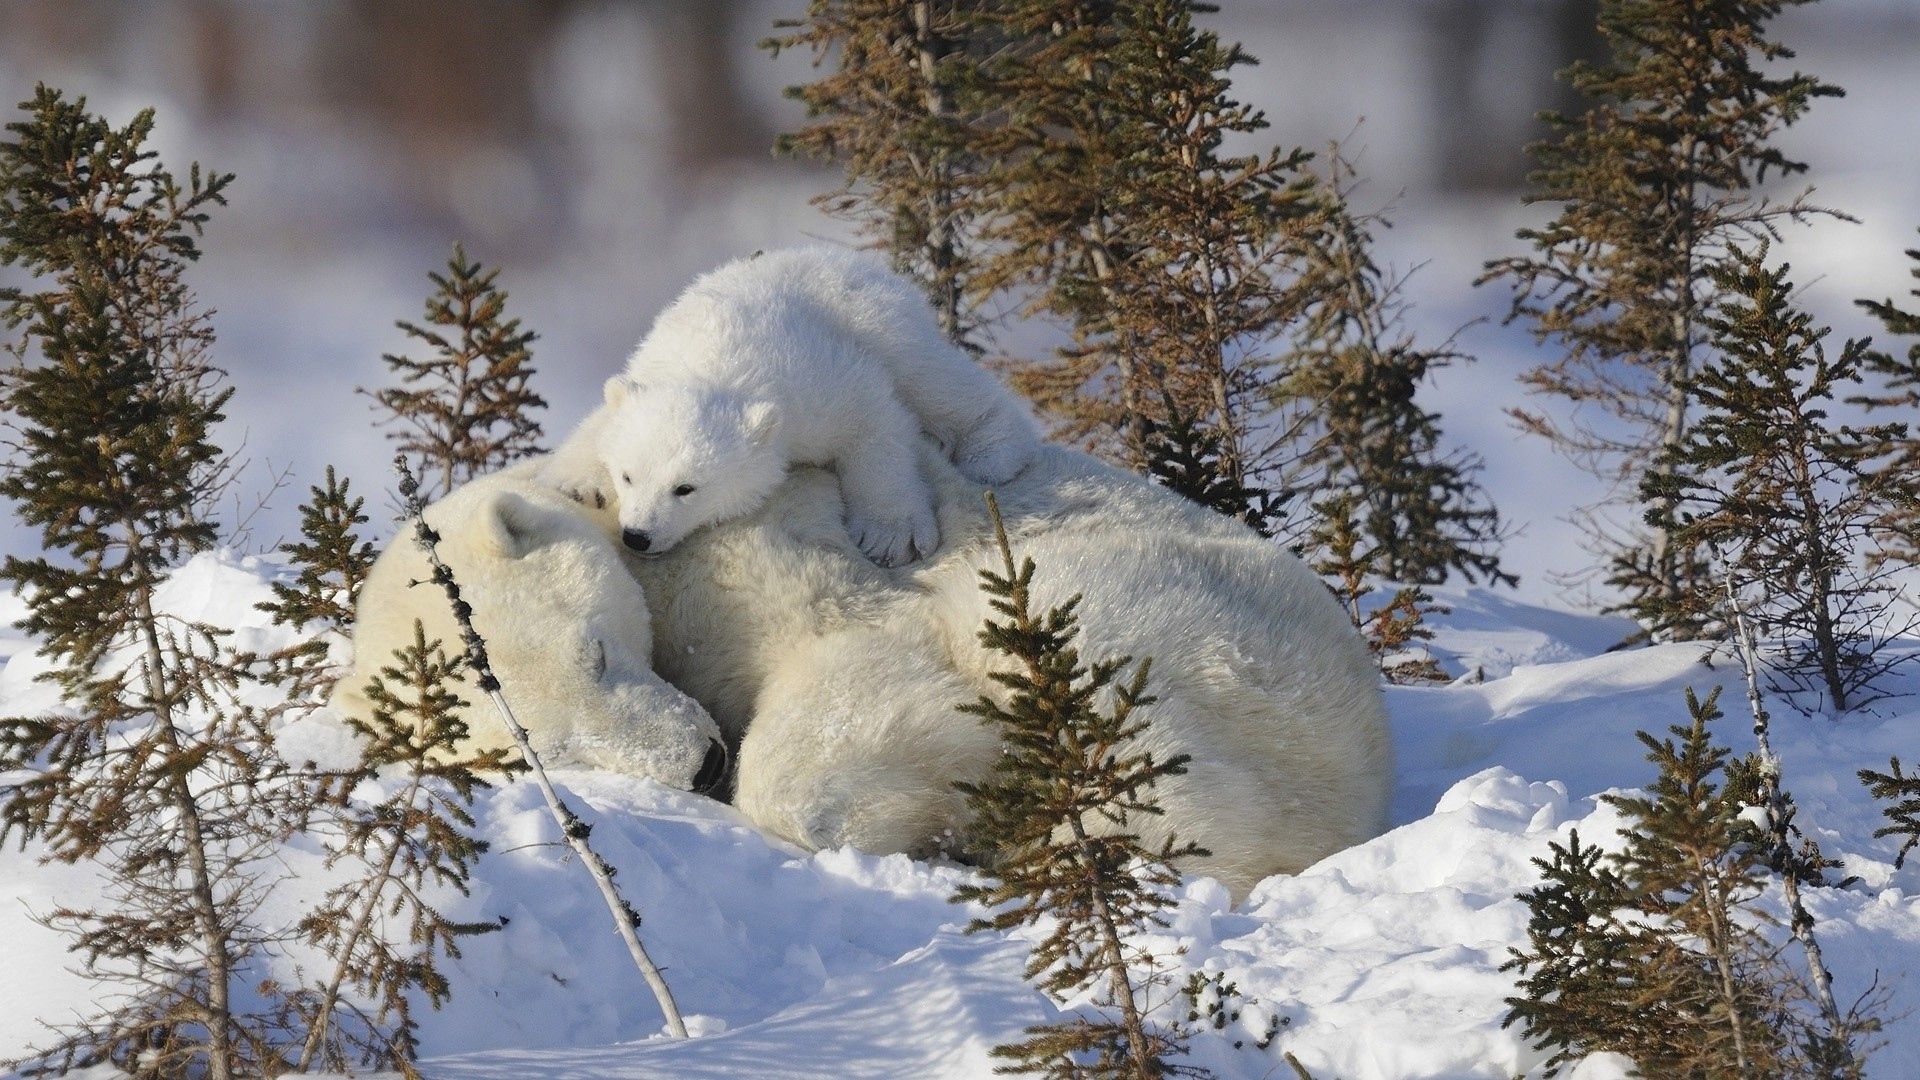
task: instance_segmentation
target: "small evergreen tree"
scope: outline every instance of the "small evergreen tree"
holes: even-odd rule
[[[1625,932],[1620,917],[1627,889],[1599,846],[1583,846],[1576,829],[1565,846],[1550,842],[1551,860],[1532,859],[1542,874],[1542,883],[1520,896],[1529,910],[1528,949],[1512,949],[1512,956],[1499,970],[1525,972],[1519,994],[1504,999],[1509,1008],[1502,1027],[1518,1024],[1537,1050],[1553,1050],[1543,1066],[1547,1078],[1590,1053],[1604,1050],[1623,1051],[1640,1043],[1643,1029],[1658,1019],[1636,1007],[1632,984],[1641,958],[1634,938]]]
[[[1611,855],[1573,842],[1540,864],[1547,880],[1522,896],[1530,909],[1529,950],[1516,950],[1504,969],[1522,972],[1521,994],[1509,999],[1508,1023],[1517,1023],[1539,1049],[1554,1049],[1548,1073],[1588,1053],[1611,1051],[1633,1059],[1644,1075],[1707,1080],[1834,1074],[1814,1068],[1796,1036],[1814,1030],[1798,1010],[1806,995],[1778,961],[1778,951],[1757,928],[1768,920],[1751,905],[1765,887],[1762,851],[1735,839],[1743,807],[1719,782],[1731,753],[1711,740],[1709,725],[1720,717],[1716,691],[1703,700],[1688,691],[1689,725],[1672,727],[1670,739],[1638,734],[1658,772],[1646,793],[1602,796],[1623,814],[1624,849]]]
[[[1264,487],[1279,450],[1260,438],[1279,337],[1297,305],[1289,293],[1288,252],[1295,226],[1313,213],[1314,185],[1301,169],[1308,156],[1295,148],[1243,155],[1226,153],[1224,145],[1265,129],[1262,113],[1231,98],[1228,71],[1249,61],[1242,49],[1192,25],[1193,5],[1175,0],[1125,0],[1094,5],[1064,0],[1021,0],[993,6],[992,39],[1001,44],[979,75],[989,103],[1003,121],[982,135],[980,155],[994,165],[980,199],[981,236],[988,249],[979,279],[983,289],[1027,290],[1031,308],[1070,325],[1076,343],[1051,360],[1014,365],[1015,381],[1070,438],[1083,440],[1137,469],[1144,469],[1148,427],[1164,395],[1219,438],[1217,469],[1235,487]]]
[[[351,495],[350,481],[338,477],[330,464],[326,469],[324,486],[311,486],[309,501],[301,506],[301,539],[282,548],[297,573],[294,581],[270,583],[275,599],[260,606],[278,622],[292,627],[313,624],[343,632],[351,628],[358,592],[379,552],[359,535],[358,527],[368,523],[363,498]]]
[[[444,273],[428,274],[436,289],[426,302],[424,325],[401,321],[395,325],[430,352],[424,360],[391,353],[382,357],[399,384],[367,391],[398,449],[411,457],[422,474],[437,474],[437,494],[443,496],[464,480],[538,452],[542,430],[532,413],[546,404],[528,385],[533,372],[530,347],[538,334],[523,329],[519,319],[504,317],[508,293],[494,284],[498,273],[468,259],[457,243]]]
[[[853,221],[891,256],[895,269],[919,282],[932,302],[943,330],[955,343],[979,353],[977,303],[973,195],[982,181],[973,125],[982,122],[973,72],[979,61],[987,5],[968,0],[810,0],[806,18],[776,22],[783,34],[762,42],[775,55],[788,48],[808,48],[817,67],[831,53],[837,69],[811,83],[788,88],[786,94],[805,105],[809,124],[777,139],[776,152],[842,160],[845,184],[813,201],[826,212]]]
[[[23,267],[40,290],[0,290],[6,326],[23,331],[9,346],[21,362],[0,383],[16,442],[0,483],[22,520],[41,529],[43,556],[7,558],[0,575],[27,599],[23,629],[37,637],[69,706],[38,717],[9,718],[0,729],[0,769],[15,773],[0,795],[0,835],[38,840],[49,860],[94,864],[106,879],[96,908],[55,910],[48,921],[68,931],[90,977],[125,990],[100,996],[100,1012],[39,1058],[36,1066],[56,1071],[104,1062],[145,1075],[202,1075],[216,1080],[268,1071],[276,1060],[259,1023],[234,1004],[243,968],[271,936],[255,922],[269,883],[262,863],[298,816],[299,785],[287,785],[261,717],[235,698],[242,676],[221,630],[168,616],[156,602],[162,579],[179,559],[215,543],[212,506],[224,483],[226,459],[211,438],[229,395],[205,357],[213,336],[184,279],[210,208],[222,203],[230,176],[193,169],[184,185],[147,149],[154,113],[147,109],[118,129],[43,85],[0,141],[0,264]]]
[[[1374,565],[1368,571],[1409,584],[1440,584],[1455,570],[1469,579],[1512,584],[1516,579],[1501,571],[1497,550],[1502,534],[1499,516],[1476,478],[1482,464],[1472,454],[1443,452],[1439,417],[1416,402],[1417,393],[1434,371],[1463,358],[1449,341],[1427,347],[1402,328],[1404,279],[1391,276],[1374,261],[1372,229],[1386,220],[1356,213],[1351,207],[1353,171],[1336,146],[1328,153],[1322,217],[1299,246],[1300,277],[1296,289],[1306,308],[1292,331],[1287,374],[1274,391],[1296,419],[1287,427],[1300,454],[1286,469],[1288,489],[1308,491],[1319,501],[1338,495],[1351,498]]]
[[[472,835],[474,794],[489,786],[485,777],[508,770],[513,763],[507,749],[475,751],[465,745],[468,731],[461,717],[467,704],[454,693],[461,661],[448,658],[417,620],[415,640],[368,685],[371,719],[347,718],[363,743],[359,766],[347,776],[336,821],[340,834],[328,857],[329,865],[351,859],[362,872],[333,889],[298,924],[299,935],[335,961],[331,973],[301,997],[309,1031],[295,1068],[341,1071],[356,1063],[377,1069],[398,1068],[411,1077],[418,1044],[411,994],[422,994],[437,1010],[451,991],[437,961],[440,955],[457,958],[459,937],[499,928],[494,923],[463,924],[444,917],[427,891],[432,887],[451,887],[466,894],[471,870],[488,845]],[[335,1016],[349,988],[363,1004],[352,1006],[362,1030],[344,1030]],[[355,803],[352,789],[363,784],[387,789],[375,802]],[[395,924],[404,931],[404,945],[393,940]]]
[[[1170,840],[1157,849],[1146,848],[1128,826],[1138,817],[1160,814],[1151,790],[1162,779],[1185,772],[1184,754],[1161,762],[1137,745],[1149,722],[1134,711],[1150,703],[1145,660],[1122,682],[1129,658],[1083,663],[1078,647],[1077,597],[1043,613],[1035,612],[1031,590],[1035,567],[1030,558],[1016,566],[997,507],[988,496],[1002,568],[981,570],[982,586],[1000,620],[990,619],[980,635],[983,645],[1013,662],[1012,670],[992,675],[1008,691],[1005,705],[987,696],[961,709],[998,728],[1005,748],[990,777],[977,784],[963,783],[978,840],[992,850],[993,882],[958,888],[955,901],[978,901],[998,911],[969,925],[969,932],[1052,921],[1052,929],[1032,954],[1025,973],[1058,997],[1104,983],[1107,1002],[1119,1019],[1081,1019],[1028,1029],[1028,1039],[993,1051],[1013,1063],[997,1072],[1037,1072],[1056,1078],[1146,1078],[1201,1073],[1166,1060],[1184,1048],[1180,1031],[1152,1025],[1141,1009],[1135,953],[1124,940],[1132,930],[1163,923],[1158,914],[1171,903],[1163,890],[1179,880],[1170,863],[1199,849]],[[1114,704],[1103,710],[1095,701],[1110,691]]]
[[[311,486],[309,501],[301,506],[301,538],[281,549],[297,574],[292,582],[270,582],[274,600],[257,605],[278,624],[307,631],[309,636],[290,648],[265,658],[292,699],[311,700],[332,684],[325,666],[330,647],[324,633],[349,634],[359,590],[379,552],[359,535],[358,527],[367,524],[363,498],[350,495],[350,481],[337,477],[333,466],[327,466],[324,486]]]
[[[1689,549],[1728,552],[1738,594],[1763,636],[1775,642],[1771,670],[1782,689],[1816,690],[1836,713],[1872,701],[1876,681],[1900,660],[1881,645],[1894,594],[1884,581],[1887,571],[1862,570],[1861,556],[1882,521],[1911,504],[1912,492],[1892,472],[1874,469],[1869,457],[1877,446],[1905,434],[1901,424],[1859,429],[1833,424],[1827,411],[1837,392],[1860,384],[1867,344],[1850,340],[1832,357],[1821,344],[1828,331],[1791,306],[1787,268],[1766,269],[1763,248],[1718,271],[1715,282],[1724,299],[1702,320],[1718,351],[1687,379],[1697,416],[1683,437],[1667,449],[1645,483],[1650,522]],[[1706,612],[1694,611],[1689,621],[1710,626]]]
[[[1782,1074],[1790,1052],[1790,998],[1772,946],[1750,923],[1757,915],[1750,906],[1765,886],[1760,852],[1733,842],[1734,825],[1743,808],[1715,783],[1731,753],[1711,740],[1709,725],[1720,717],[1717,689],[1703,701],[1688,692],[1689,727],[1673,726],[1671,740],[1639,735],[1659,773],[1646,794],[1605,797],[1628,819],[1627,844],[1619,857],[1620,876],[1629,884],[1628,903],[1658,929],[1636,996],[1638,1007],[1669,1009],[1671,1022],[1649,1031],[1649,1040],[1632,1055],[1652,1075],[1755,1076]]]
[[[1531,148],[1537,165],[1528,200],[1557,206],[1552,222],[1517,233],[1534,251],[1490,263],[1484,279],[1510,280],[1516,292],[1509,319],[1527,318],[1538,338],[1558,343],[1566,352],[1524,376],[1529,391],[1562,399],[1573,408],[1565,419],[1527,410],[1515,412],[1517,421],[1610,485],[1613,500],[1633,501],[1661,451],[1671,451],[1686,438],[1690,421],[1689,381],[1707,342],[1704,318],[1722,294],[1715,273],[1730,246],[1767,240],[1781,223],[1821,213],[1803,197],[1777,203],[1755,194],[1758,184],[1805,170],[1772,143],[1818,99],[1841,91],[1801,72],[1772,75],[1768,69],[1794,55],[1767,35],[1767,24],[1783,10],[1808,1],[1601,0],[1597,26],[1611,53],[1603,63],[1578,62],[1561,74],[1590,105],[1581,115],[1544,114],[1556,137]],[[1646,532],[1620,536],[1599,511],[1588,511],[1590,533],[1623,609],[1658,637],[1696,637],[1717,589],[1705,558],[1674,538],[1670,513],[1661,513]]]
[[[1881,773],[1865,769],[1859,771],[1858,776],[1873,798],[1888,801],[1883,811],[1890,824],[1875,831],[1875,838],[1892,836],[1902,838],[1902,845],[1895,857],[1895,869],[1903,867],[1905,856],[1920,844],[1920,774],[1906,775],[1898,758],[1889,758],[1889,772]]]
[[[1363,610],[1362,600],[1376,591],[1371,579],[1381,575],[1380,549],[1368,546],[1355,520],[1359,497],[1344,490],[1315,504],[1316,521],[1308,541],[1316,554],[1311,566],[1325,579],[1356,629],[1360,632],[1388,680],[1398,684],[1445,682],[1452,680],[1423,646],[1435,636],[1424,620],[1429,613],[1444,613],[1447,609],[1433,605],[1431,596],[1420,586],[1399,586],[1391,600],[1370,612]]]

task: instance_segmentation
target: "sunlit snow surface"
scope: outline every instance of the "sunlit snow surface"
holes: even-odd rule
[[[502,930],[465,941],[447,1008],[425,1016],[426,1074],[435,1078],[980,1077],[991,1074],[990,1048],[1054,1011],[1019,979],[1028,940],[960,932],[969,914],[945,899],[966,870],[840,850],[805,855],[763,836],[726,806],[607,773],[569,772],[559,777],[595,827],[592,837],[645,917],[642,931],[699,1037],[686,1043],[659,1038],[660,1015],[630,966],[587,876],[562,855],[534,787],[520,782],[485,796],[478,816],[495,851],[482,861],[471,897],[446,896],[447,910],[460,919],[506,921]],[[1401,755],[1394,830],[1294,877],[1267,880],[1237,909],[1213,881],[1189,880],[1167,928],[1146,940],[1170,967],[1226,972],[1248,998],[1239,1026],[1195,1040],[1193,1061],[1234,1079],[1290,1075],[1279,1054],[1290,1051],[1320,1079],[1511,1078],[1541,1060],[1500,1023],[1513,978],[1497,969],[1524,933],[1525,911],[1513,895],[1535,880],[1530,860],[1577,826],[1586,840],[1609,841],[1616,817],[1592,796],[1648,776],[1632,733],[1683,719],[1682,688],[1728,687],[1720,737],[1744,749],[1751,741],[1734,670],[1689,645],[1606,653],[1622,624],[1516,604],[1493,592],[1446,590],[1438,644],[1452,670],[1470,673],[1458,685],[1389,691]],[[1839,994],[1850,1001],[1878,977],[1894,1019],[1870,1071],[1875,1078],[1920,1077],[1920,859],[1895,872],[1892,841],[1870,838],[1879,819],[1853,772],[1920,755],[1920,702],[1898,698],[1869,715],[1809,718],[1777,704],[1777,737],[1802,823],[1859,883],[1810,895]],[[62,941],[31,917],[62,903],[86,903],[94,879],[83,869],[35,864],[32,850],[0,852],[0,1057],[20,1053],[45,1035],[34,1019],[59,1020],[85,1010],[95,988],[66,970]],[[266,565],[208,555],[179,572],[166,594],[176,613],[241,628],[251,646],[282,640],[253,613]],[[289,922],[335,879],[309,844],[283,853],[288,879],[266,917]],[[46,707],[50,689],[31,680],[42,663],[1,632],[0,715]],[[350,754],[350,740],[321,715],[283,733],[290,754],[321,759]],[[298,953],[274,958],[271,973],[285,980],[315,958]],[[1624,1076],[1616,1062],[1589,1061],[1579,1080]],[[1252,1046],[1271,1015],[1284,1023],[1270,1050]],[[1185,1009],[1165,989],[1155,998],[1165,1016]]]

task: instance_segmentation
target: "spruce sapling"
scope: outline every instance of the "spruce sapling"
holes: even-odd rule
[[[291,698],[304,700],[321,698],[333,680],[326,663],[330,648],[326,633],[350,634],[359,589],[378,555],[377,549],[359,535],[358,527],[367,524],[363,498],[351,496],[349,480],[337,477],[333,466],[327,466],[324,486],[311,486],[309,501],[301,506],[301,537],[280,549],[297,572],[292,582],[270,582],[274,600],[257,605],[278,624],[305,631],[308,636],[296,645],[264,658]]]
[[[1597,25],[1610,54],[1601,62],[1578,62],[1560,74],[1588,104],[1579,114],[1544,113],[1554,137],[1530,148],[1536,164],[1527,201],[1554,204],[1553,221],[1517,232],[1532,252],[1491,262],[1481,280],[1506,279],[1516,291],[1508,319],[1526,319],[1537,337],[1565,350],[1524,377],[1529,392],[1559,399],[1571,408],[1566,417],[1518,409],[1517,422],[1610,486],[1608,503],[1583,513],[1608,582],[1623,593],[1618,606],[1657,638],[1708,636],[1717,588],[1705,557],[1674,537],[1669,514],[1646,527],[1607,519],[1607,507],[1640,502],[1637,511],[1665,509],[1659,496],[1647,506],[1640,484],[1663,452],[1681,444],[1692,421],[1688,382],[1708,344],[1704,318],[1723,292],[1714,275],[1732,246],[1766,241],[1784,223],[1824,213],[1803,195],[1778,203],[1758,194],[1759,184],[1805,171],[1773,142],[1820,97],[1840,95],[1839,89],[1802,73],[1777,71],[1793,52],[1768,36],[1768,25],[1781,11],[1809,0],[1701,4],[1695,0],[1601,0]]]
[[[210,513],[230,471],[211,435],[231,394],[207,359],[213,333],[184,280],[210,209],[223,203],[229,176],[193,167],[184,185],[147,148],[155,117],[146,109],[118,129],[43,85],[0,143],[0,264],[23,267],[39,290],[0,289],[6,325],[23,333],[8,347],[20,361],[0,382],[16,442],[0,483],[22,521],[40,528],[45,555],[7,558],[0,575],[27,600],[21,627],[37,638],[69,707],[0,726],[0,770],[17,772],[0,794],[0,835],[40,842],[44,859],[96,865],[105,880],[96,908],[55,910],[46,921],[70,932],[87,974],[124,992],[101,991],[100,1012],[33,1061],[54,1072],[102,1062],[145,1074],[196,1074],[219,1080],[276,1067],[263,1024],[234,1005],[244,968],[273,936],[255,920],[273,878],[265,863],[302,811],[303,786],[287,782],[261,714],[236,700],[245,673],[220,630],[168,615],[157,603],[162,580],[182,557],[213,547],[219,533]]]
[[[1418,403],[1418,392],[1436,370],[1466,358],[1449,339],[1426,345],[1405,328],[1404,276],[1395,276],[1375,263],[1373,229],[1390,225],[1382,216],[1360,214],[1353,209],[1354,170],[1335,145],[1328,153],[1319,217],[1298,244],[1299,279],[1295,289],[1304,310],[1292,329],[1286,374],[1276,389],[1294,417],[1286,431],[1298,454],[1285,470],[1287,489],[1308,492],[1317,501],[1344,494],[1357,502],[1358,526],[1372,555],[1372,573],[1409,584],[1441,584],[1450,573],[1512,585],[1516,578],[1501,571],[1497,548],[1504,535],[1499,516],[1477,478],[1482,463],[1471,453],[1444,451],[1438,416]]]
[[[1435,635],[1425,623],[1426,615],[1449,610],[1433,603],[1430,595],[1420,585],[1399,586],[1389,601],[1370,612],[1363,610],[1362,600],[1376,591],[1372,579],[1381,574],[1381,550],[1368,545],[1354,519],[1360,498],[1349,490],[1323,498],[1315,507],[1316,521],[1308,536],[1314,570],[1328,580],[1328,586],[1365,640],[1387,679],[1397,684],[1446,682],[1452,680],[1424,647]]]
[[[532,413],[546,404],[527,384],[534,373],[530,348],[538,334],[523,329],[519,319],[504,316],[508,293],[494,284],[499,271],[469,260],[457,243],[444,273],[428,274],[436,289],[425,303],[424,325],[401,321],[395,325],[429,352],[424,360],[396,354],[382,356],[398,385],[360,392],[370,396],[399,451],[410,456],[419,472],[436,474],[435,495],[444,496],[461,482],[537,452],[542,432]]]
[[[1688,690],[1689,724],[1672,726],[1670,739],[1637,733],[1658,773],[1643,794],[1602,796],[1623,815],[1624,850],[1609,854],[1574,840],[1540,865],[1546,881],[1522,896],[1530,910],[1529,950],[1516,950],[1506,967],[1525,976],[1507,1014],[1540,1049],[1554,1048],[1548,1074],[1590,1052],[1612,1051],[1634,1059],[1644,1075],[1736,1079],[1807,1074],[1811,1039],[1796,1045],[1793,1035],[1809,1027],[1795,1010],[1804,993],[1778,960],[1778,951],[1756,927],[1768,919],[1752,905],[1766,885],[1761,851],[1737,840],[1743,807],[1719,782],[1731,753],[1711,740],[1709,725],[1720,717],[1716,691],[1703,700]]]
[[[1289,294],[1288,253],[1294,227],[1313,211],[1313,183],[1300,169],[1309,155],[1290,147],[1241,155],[1223,149],[1267,127],[1263,114],[1231,97],[1230,70],[1251,61],[1242,49],[1194,26],[1192,5],[1174,0],[1137,0],[1091,5],[1062,0],[1024,0],[994,6],[989,39],[998,47],[978,69],[986,105],[1001,121],[982,133],[980,155],[992,163],[991,182],[979,196],[984,286],[1027,293],[1030,308],[1070,325],[1075,344],[1048,361],[1015,365],[1013,378],[1067,438],[1083,440],[1136,469],[1144,469],[1147,424],[1167,393],[1186,415],[1218,434],[1220,475],[1239,487],[1265,487],[1278,450],[1258,434],[1271,410],[1265,392],[1279,360],[1273,345],[1297,306]]]
[[[1861,555],[1887,517],[1906,505],[1910,494],[1901,480],[1869,460],[1876,447],[1899,434],[1897,425],[1859,428],[1834,423],[1828,411],[1838,392],[1859,384],[1867,345],[1855,339],[1830,356],[1822,343],[1828,332],[1792,306],[1786,266],[1768,270],[1763,249],[1741,254],[1714,276],[1724,299],[1703,321],[1718,351],[1687,380],[1697,416],[1682,437],[1665,450],[1645,486],[1650,519],[1690,550],[1727,552],[1738,596],[1754,595],[1742,608],[1774,646],[1770,673],[1781,689],[1816,692],[1835,714],[1874,701],[1882,678],[1903,660],[1886,642],[1906,628],[1890,624],[1892,566],[1864,567]]]
[[[308,1033],[295,1068],[343,1070],[355,1063],[378,1069],[397,1068],[410,1074],[418,1043],[410,995],[417,991],[438,1009],[451,990],[437,963],[439,955],[459,957],[458,937],[498,928],[494,923],[464,924],[445,918],[427,890],[450,886],[465,895],[472,868],[488,845],[472,835],[475,793],[489,786],[486,778],[518,766],[505,749],[473,751],[466,748],[465,702],[454,691],[461,662],[447,657],[416,620],[415,639],[367,686],[372,717],[346,719],[363,744],[359,765],[347,778],[335,824],[341,831],[328,856],[329,865],[351,859],[363,872],[332,890],[298,923],[298,933],[335,962],[326,979],[303,994]],[[334,1016],[350,988],[364,1004],[353,1007],[366,1030],[343,1031]],[[388,789],[376,802],[355,802],[355,788],[364,785]],[[395,924],[404,929],[404,946],[390,939]]]
[[[960,709],[999,729],[1004,753],[983,782],[956,784],[966,794],[977,840],[991,850],[992,882],[958,888],[955,901],[978,901],[997,911],[968,925],[969,933],[1052,921],[1052,928],[1030,957],[1025,974],[1057,997],[1100,985],[1117,1019],[1075,1020],[1027,1029],[1028,1039],[993,1051],[1013,1063],[999,1071],[1039,1072],[1052,1077],[1151,1077],[1203,1074],[1166,1060],[1184,1048],[1180,1031],[1150,1023],[1140,1000],[1145,987],[1132,969],[1141,958],[1124,938],[1144,926],[1164,925],[1158,914],[1171,903],[1163,890],[1179,881],[1171,863],[1200,849],[1171,840],[1150,850],[1127,827],[1136,816],[1159,814],[1151,789],[1161,780],[1185,772],[1185,754],[1161,762],[1138,745],[1149,721],[1135,711],[1148,705],[1146,660],[1121,682],[1130,658],[1083,663],[1078,647],[1077,597],[1042,613],[1033,610],[1031,558],[1016,566],[997,504],[988,496],[1001,568],[981,570],[982,587],[995,614],[979,634],[984,647],[1010,660],[1013,668],[991,676],[1007,691],[1005,704],[986,696]],[[1111,707],[1097,704],[1109,692]]]
[[[1659,773],[1645,794],[1603,797],[1627,818],[1626,845],[1617,860],[1628,903],[1651,927],[1639,935],[1648,952],[1634,984],[1635,1007],[1660,1013],[1661,1023],[1649,1026],[1629,1055],[1652,1075],[1764,1076],[1783,1072],[1790,1049],[1786,1033],[1791,1011],[1776,949],[1752,927],[1752,902],[1765,887],[1759,851],[1733,843],[1733,827],[1743,808],[1716,783],[1731,753],[1711,740],[1710,724],[1720,718],[1717,689],[1703,700],[1688,692],[1689,725],[1672,727],[1670,740],[1638,733]]]
[[[615,870],[589,846],[590,827],[563,800],[546,773],[524,727],[518,722],[490,665],[484,641],[472,624],[472,608],[463,598],[451,569],[438,555],[439,534],[424,520],[425,506],[418,481],[403,454],[393,462],[399,478],[399,492],[415,538],[426,555],[432,572],[430,581],[444,592],[462,635],[463,658],[480,690],[487,695],[518,750],[519,758],[533,776],[561,836],[592,877],[635,964],[661,1008],[668,1031],[679,1039],[689,1035],[670,990],[639,938],[640,914],[623,898],[613,880]]]
[[[1300,310],[1290,266],[1296,234],[1319,211],[1319,194],[1302,149],[1278,147],[1242,156],[1225,153],[1226,140],[1257,134],[1268,126],[1262,112],[1233,98],[1228,73],[1249,60],[1242,48],[1194,25],[1195,6],[1185,0],[1129,0],[1113,5],[1116,38],[1105,86],[1078,85],[1095,96],[1078,107],[1111,119],[1112,147],[1127,156],[1114,163],[1120,186],[1106,192],[1117,258],[1098,285],[1103,307],[1096,323],[1131,353],[1141,395],[1134,405],[1148,420],[1161,395],[1170,395],[1185,414],[1205,421],[1219,441],[1218,472],[1228,482],[1253,489],[1278,487],[1277,468],[1282,451],[1259,433],[1273,412],[1270,388],[1281,362],[1274,346],[1286,321]]]
[[[330,464],[326,469],[324,486],[311,486],[309,501],[301,506],[301,538],[281,548],[298,572],[293,583],[275,582],[270,584],[275,600],[261,606],[280,623],[291,626],[317,624],[330,630],[350,630],[360,587],[378,554],[373,545],[358,534],[358,527],[367,524],[363,498],[350,495],[350,481],[338,477]]]

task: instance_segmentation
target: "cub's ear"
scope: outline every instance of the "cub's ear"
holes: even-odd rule
[[[559,518],[555,511],[538,505],[514,492],[500,492],[489,496],[479,509],[472,527],[482,548],[504,559],[522,558],[553,540],[561,532]]]
[[[756,401],[746,405],[743,411],[743,428],[748,438],[757,445],[764,445],[770,441],[778,431],[781,421],[781,415],[778,406],[771,402],[763,401]]]
[[[621,374],[609,378],[603,386],[603,394],[606,404],[617,407],[639,392],[640,386],[627,375]]]

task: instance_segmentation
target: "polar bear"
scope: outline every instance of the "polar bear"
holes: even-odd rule
[[[838,479],[825,469],[798,468],[753,515],[701,531],[660,558],[638,559],[616,544],[613,509],[581,506],[526,484],[526,471],[471,483],[429,511],[473,600],[481,630],[497,643],[503,684],[541,737],[585,761],[690,787],[700,741],[717,730],[737,749],[735,804],[765,830],[811,849],[845,844],[878,853],[979,855],[955,781],[985,778],[999,751],[999,733],[956,707],[1000,690],[989,676],[1003,663],[976,640],[988,612],[977,572],[996,563],[979,484],[966,480],[938,448],[922,446],[919,464],[933,483],[946,548],[917,566],[885,569],[865,558],[845,532]],[[1147,746],[1159,757],[1190,754],[1189,771],[1157,788],[1164,815],[1134,822],[1149,845],[1176,834],[1209,850],[1182,868],[1219,877],[1239,899],[1267,875],[1297,871],[1383,829],[1393,769],[1380,677],[1363,643],[1325,587],[1294,556],[1237,523],[1071,449],[1044,445],[1023,473],[995,489],[1017,556],[1037,560],[1036,603],[1050,605],[1078,592],[1086,656],[1153,658]],[[406,585],[425,570],[396,543],[363,588],[356,637],[357,681],[416,617],[445,619],[438,596]],[[645,673],[646,620],[621,625],[621,611],[652,612],[653,670],[699,704],[695,707]],[[592,677],[594,640],[602,641],[619,679],[611,689]],[[450,637],[446,622],[428,622],[430,634]]]
[[[1018,397],[943,336],[922,294],[872,255],[814,246],[736,260],[700,278],[660,314],[622,373],[606,382],[604,402],[566,441],[545,469],[549,483],[587,503],[616,502],[623,543],[642,555],[665,553],[702,526],[738,518],[761,506],[794,464],[830,465],[838,475],[849,532],[859,550],[881,566],[903,565],[933,553],[940,542],[931,492],[915,461],[923,431],[942,443],[963,476],[982,483],[1004,482],[1026,465],[1040,441],[1036,422]]]
[[[425,511],[427,520],[441,536],[438,551],[454,572],[511,706],[547,763],[589,765],[650,778],[680,789],[706,789],[725,773],[726,751],[714,721],[699,705],[652,673],[652,634],[645,596],[599,519],[533,477],[537,463],[523,463],[460,487]],[[360,592],[354,626],[352,667],[333,692],[331,704],[346,715],[371,716],[366,685],[393,657],[394,650],[413,643],[416,620],[451,653],[461,640],[444,593],[428,583],[429,565],[410,528],[404,529],[378,558]],[[469,675],[462,678],[469,730],[479,746],[510,746],[512,741]]]
[[[1001,690],[989,676],[1004,663],[976,639],[989,611],[977,571],[998,566],[979,485],[967,479],[938,452],[922,449],[919,466],[934,482],[945,546],[936,559],[891,571],[864,560],[842,527],[838,484],[823,470],[799,469],[756,515],[706,530],[660,559],[632,562],[656,613],[656,670],[703,704],[739,747],[734,802],[761,827],[810,849],[846,844],[872,852],[979,854],[955,780],[981,780],[999,754],[999,733],[956,707]],[[1173,834],[1209,850],[1183,868],[1219,877],[1240,898],[1266,875],[1297,871],[1384,828],[1393,769],[1381,680],[1367,649],[1331,595],[1299,559],[1240,524],[1071,449],[1043,445],[1026,471],[995,489],[1017,557],[1037,561],[1036,604],[1051,605],[1080,594],[1081,645],[1090,659],[1125,654],[1153,659],[1147,745],[1159,758],[1190,754],[1187,774],[1163,780],[1156,794],[1166,814],[1133,822],[1150,846]]]

